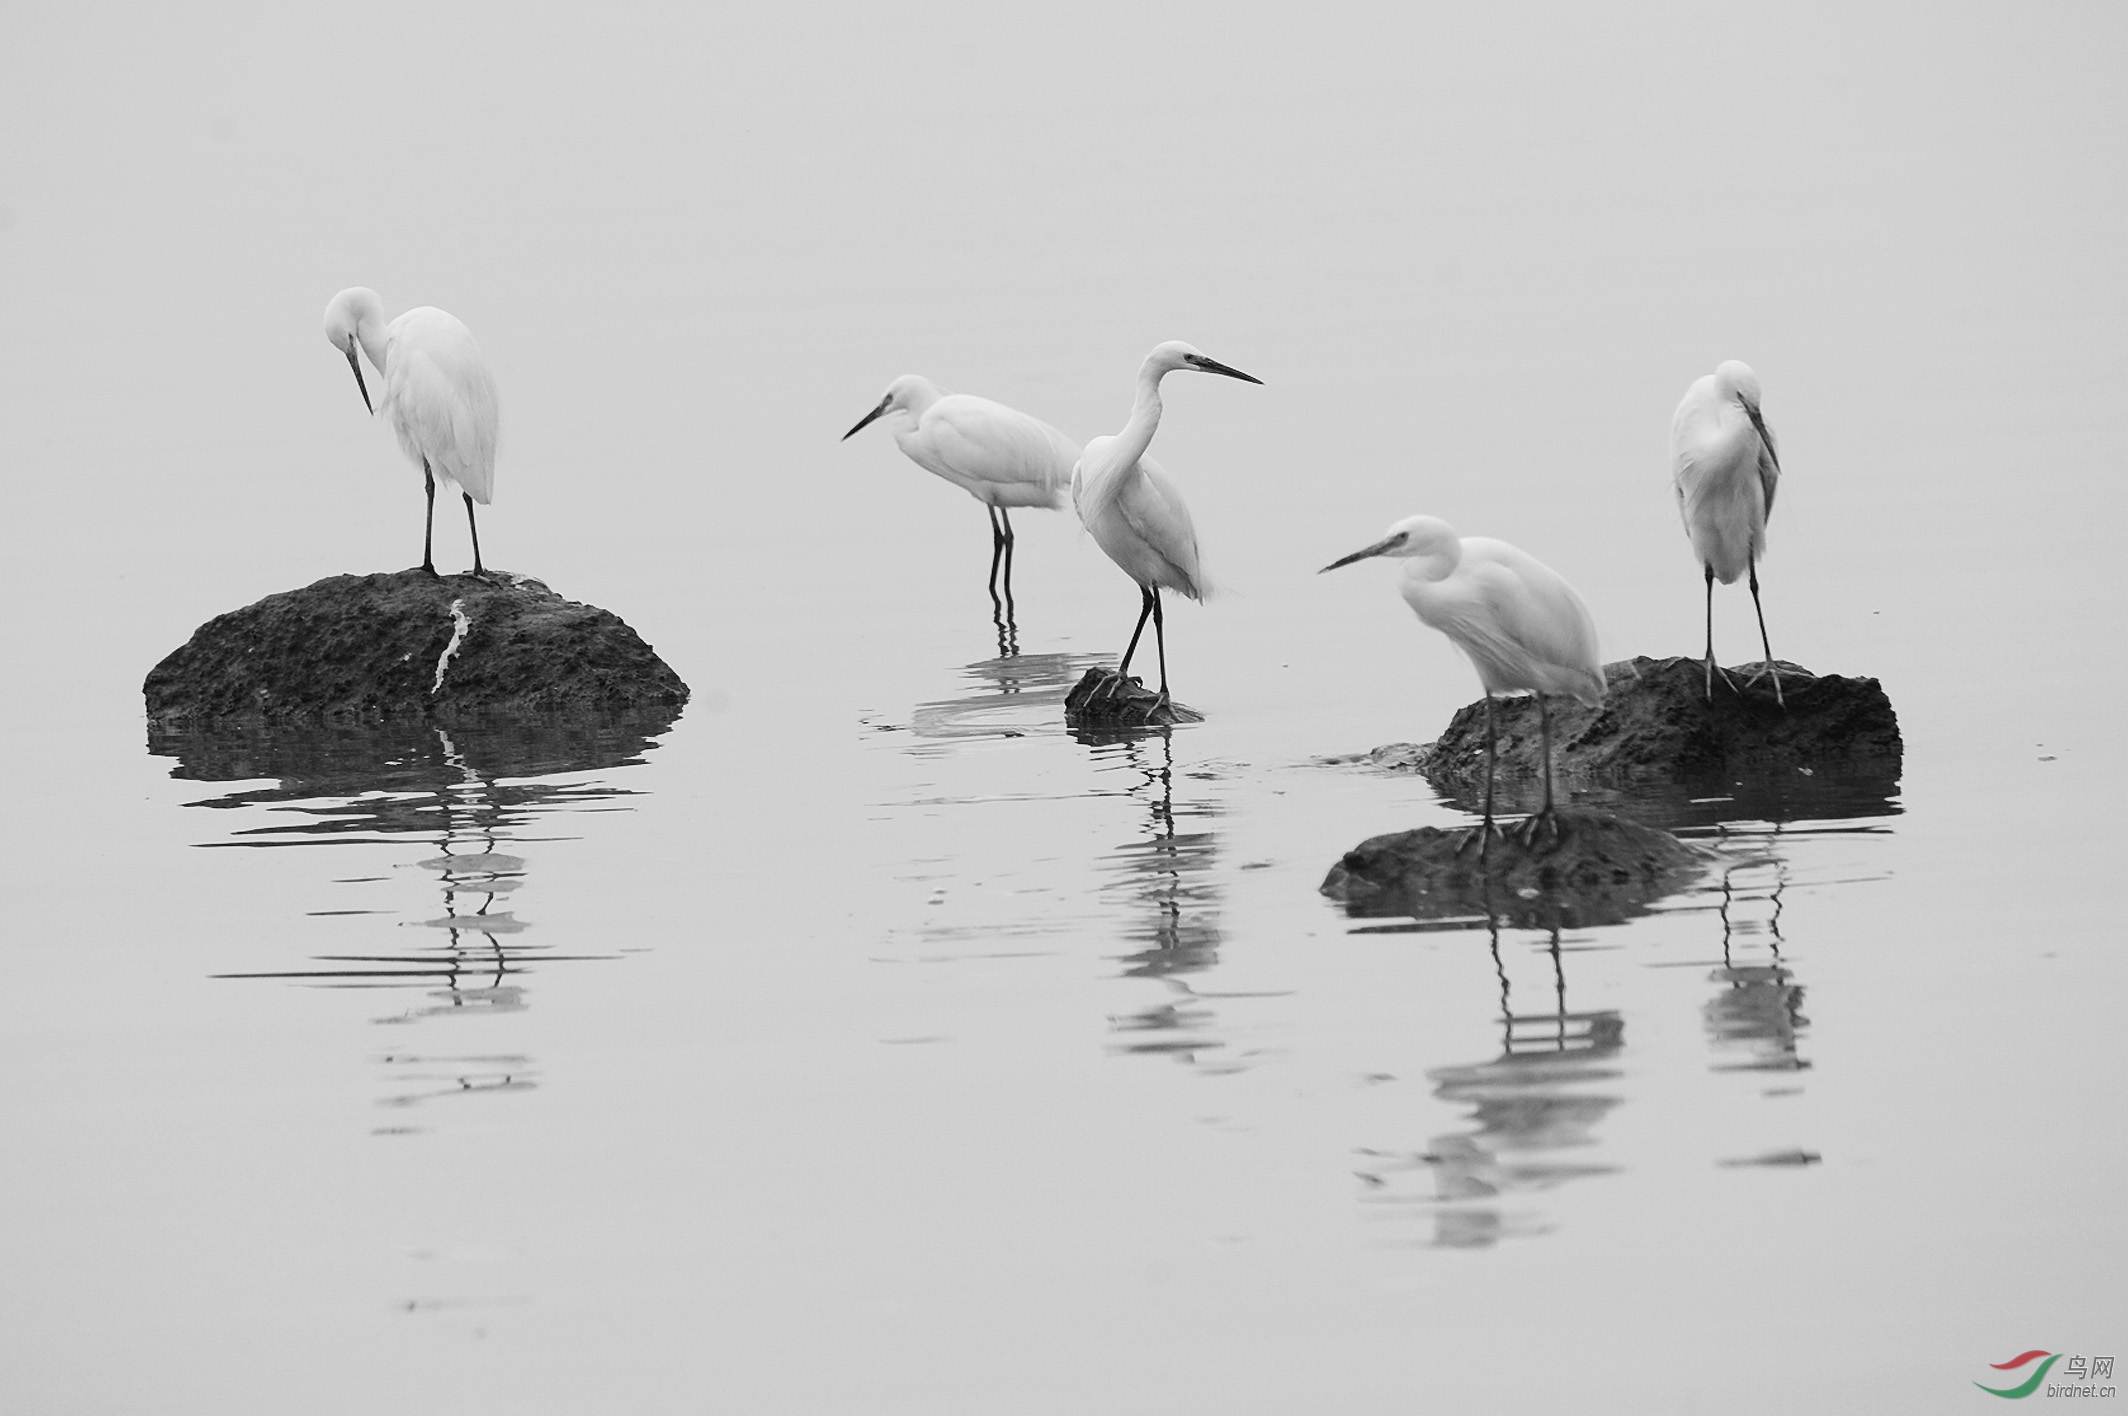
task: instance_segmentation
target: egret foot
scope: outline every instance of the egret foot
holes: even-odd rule
[[[1781,686],[1778,670],[1772,661],[1762,661],[1757,664],[1749,666],[1744,678],[1747,683],[1755,684],[1764,678],[1771,677],[1777,704],[1785,710],[1785,699]]]
[[[1732,693],[1738,692],[1735,683],[1726,672],[1716,664],[1710,651],[1705,663],[1707,672],[1706,679],[1706,700],[1711,703],[1713,699],[1712,685],[1715,677],[1719,676]]]
[[[1515,837],[1526,850],[1534,851],[1542,837],[1548,834],[1555,849],[1563,838],[1563,831],[1555,810],[1549,806],[1527,818],[1513,830]]]
[[[1455,848],[1455,854],[1460,856],[1466,853],[1474,843],[1478,847],[1480,860],[1484,859],[1489,841],[1497,829],[1491,820],[1486,820],[1475,828],[1466,828],[1465,833]]]

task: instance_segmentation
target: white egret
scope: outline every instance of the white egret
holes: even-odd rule
[[[1010,507],[1062,508],[1073,466],[1081,453],[1077,444],[1054,427],[1000,403],[973,395],[944,393],[928,379],[913,374],[896,377],[877,406],[843,436],[844,441],[883,416],[900,450],[919,466],[962,489],[986,506],[994,535],[989,591],[996,602],[1002,561],[1005,602],[1009,602],[1014,535],[1009,519]]]
[[[1718,671],[1712,646],[1712,592],[1716,578],[1726,585],[1747,574],[1761,633],[1767,673],[1771,673],[1777,702],[1786,707],[1766,633],[1755,566],[1765,549],[1765,531],[1781,473],[1773,437],[1761,413],[1760,385],[1752,368],[1731,359],[1693,382],[1674,414],[1671,442],[1673,481],[1686,534],[1703,569],[1706,587],[1706,694],[1711,702],[1713,677]]]
[[[325,308],[324,323],[327,340],[347,357],[365,402],[374,414],[357,356],[357,346],[383,378],[381,407],[406,456],[424,470],[427,499],[423,569],[433,574],[433,507],[438,479],[464,496],[473,544],[475,576],[484,574],[473,507],[491,502],[498,423],[498,395],[491,369],[467,326],[450,314],[432,307],[417,307],[385,325],[380,298],[368,288],[356,287],[339,292]]]
[[[1164,587],[1200,601],[1206,596],[1193,521],[1178,489],[1158,463],[1145,454],[1161,418],[1160,382],[1167,373],[1180,370],[1214,373],[1261,385],[1261,380],[1209,358],[1186,342],[1168,341],[1153,348],[1140,367],[1132,412],[1120,434],[1091,439],[1071,475],[1072,499],[1078,515],[1101,549],[1141,588],[1142,611],[1112,685],[1122,685],[1148,617],[1154,622],[1160,665],[1162,699],[1167,695],[1163,614],[1158,592]]]
[[[1594,620],[1584,602],[1562,576],[1515,546],[1491,538],[1461,537],[1441,519],[1419,514],[1396,523],[1382,540],[1324,566],[1322,573],[1374,556],[1407,559],[1400,593],[1422,622],[1441,632],[1472,661],[1484,691],[1488,739],[1483,832],[1491,833],[1495,747],[1493,700],[1495,693],[1531,692],[1538,701],[1544,761],[1544,806],[1531,822],[1552,816],[1553,798],[1547,695],[1564,695],[1593,706],[1602,703],[1606,688]]]

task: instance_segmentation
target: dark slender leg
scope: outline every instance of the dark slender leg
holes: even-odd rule
[[[432,548],[433,524],[433,506],[435,494],[435,484],[432,472],[425,457],[423,463],[427,502],[424,536],[424,557],[422,569],[433,576],[436,572],[433,565]]]
[[[985,505],[990,516],[993,533],[993,559],[991,569],[990,590],[994,611],[994,623],[997,629],[1000,659],[1017,655],[1017,635],[1010,581],[1012,534],[1003,508]],[[1003,595],[999,593],[1000,564],[1003,568]]]
[[[1147,621],[1154,613],[1157,603],[1152,587],[1140,586],[1142,601],[1141,613],[1126,651],[1112,684],[1111,694],[1121,688],[1125,682],[1128,668]]]
[[[999,571],[1006,552],[1006,538],[998,523],[999,508],[986,505],[993,533],[993,558],[990,569],[988,588],[995,607],[1002,614],[1003,607],[998,592]]]
[[[1535,694],[1540,709],[1540,728],[1544,778],[1544,800],[1541,815],[1550,816],[1554,809],[1551,752],[1550,748],[1548,708],[1544,695],[1540,692]]]
[[[1540,715],[1540,740],[1543,762],[1544,799],[1542,808],[1526,820],[1520,829],[1521,838],[1526,845],[1534,845],[1543,830],[1548,826],[1556,840],[1561,832],[1554,813],[1554,801],[1551,760],[1548,705],[1543,694],[1535,693]]]
[[[1003,597],[1009,606],[1012,598],[1011,581],[1013,555],[1016,538],[1009,521],[1009,510],[1002,506],[997,509],[1002,532],[1003,578]]]
[[[1782,693],[1778,674],[1770,648],[1770,643],[1767,639],[1759,593],[1759,588],[1754,561],[1750,567],[1749,582],[1762,638],[1762,647],[1768,672],[1772,675],[1777,703],[1785,709],[1785,699]]]
[[[1148,589],[1151,600],[1160,670],[1160,698],[1166,700],[1168,692],[1164,650],[1164,615],[1159,596],[1158,586]]]
[[[1715,577],[1711,563],[1704,566],[1706,597],[1706,610],[1705,689],[1707,700],[1712,702],[1712,683],[1715,666],[1714,652],[1712,648],[1712,597]]]
[[[1496,751],[1496,730],[1493,697],[1488,687],[1484,699],[1487,732],[1486,745],[1486,767],[1483,800],[1483,818],[1479,838],[1479,857],[1481,866],[1486,859],[1493,828],[1494,778]]]
[[[474,502],[469,494],[463,494],[468,516],[475,559],[473,574],[477,577],[484,575],[477,533],[477,523],[474,517]]]
[[[1487,733],[1486,776],[1483,806],[1485,831],[1489,835],[1491,831],[1494,807],[1494,780],[1496,756],[1496,726],[1493,697],[1488,687],[1484,698]]]

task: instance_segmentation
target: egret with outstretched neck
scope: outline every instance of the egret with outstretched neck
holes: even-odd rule
[[[1483,687],[1487,730],[1487,752],[1482,843],[1492,832],[1495,749],[1494,694],[1528,692],[1537,697],[1544,764],[1544,806],[1528,823],[1533,836],[1539,822],[1553,818],[1554,802],[1547,695],[1562,695],[1592,706],[1602,703],[1606,687],[1594,620],[1583,600],[1560,574],[1511,544],[1490,538],[1461,537],[1444,520],[1419,514],[1396,523],[1380,541],[1324,566],[1320,574],[1373,556],[1406,559],[1400,593],[1422,622],[1444,634],[1472,662]]]
[[[989,586],[994,603],[999,602],[1002,563],[1003,604],[1011,602],[1011,565],[1015,538],[1008,514],[1012,507],[1062,508],[1073,466],[1081,453],[1078,445],[1056,428],[1005,405],[973,395],[945,393],[929,380],[914,374],[895,378],[876,407],[843,435],[844,441],[883,417],[901,451],[919,466],[965,491],[987,507],[994,535]]]
[[[474,552],[473,575],[484,575],[473,505],[491,502],[498,426],[498,395],[491,369],[469,329],[452,315],[432,307],[415,307],[386,324],[378,295],[365,287],[342,290],[326,307],[324,322],[326,339],[348,359],[367,409],[383,412],[406,456],[423,469],[427,498],[422,569],[433,575],[433,512],[437,481],[464,496]],[[357,355],[358,348],[382,378],[381,400],[372,406]]]
[[[1148,618],[1154,624],[1160,667],[1160,697],[1168,693],[1160,590],[1164,588],[1200,601],[1207,595],[1193,521],[1177,487],[1147,451],[1162,415],[1161,380],[1172,371],[1193,371],[1217,374],[1261,385],[1261,380],[1214,360],[1185,342],[1169,341],[1152,349],[1138,372],[1133,410],[1120,433],[1091,439],[1071,476],[1072,496],[1077,513],[1097,544],[1141,589],[1141,613],[1110,690],[1122,685]]]
[[[1717,578],[1726,586],[1747,575],[1761,634],[1766,671],[1771,675],[1777,702],[1786,707],[1765,627],[1755,563],[1765,551],[1767,521],[1773,506],[1781,470],[1773,437],[1761,413],[1760,385],[1752,368],[1731,359],[1693,382],[1674,414],[1671,442],[1673,483],[1686,533],[1703,570],[1706,588],[1706,696],[1712,701],[1712,681],[1718,670],[1712,646],[1712,591]]]

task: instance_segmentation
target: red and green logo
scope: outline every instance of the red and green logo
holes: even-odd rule
[[[2042,1383],[2048,1371],[2059,1358],[2060,1354],[2033,1348],[2004,1362],[1991,1364],[1994,1369],[2006,1371],[2018,1369],[2037,1359],[2043,1359],[2026,1380],[2012,1387],[1994,1388],[1975,1382],[1980,1389],[2002,1398],[2021,1399],[2030,1396]]]

